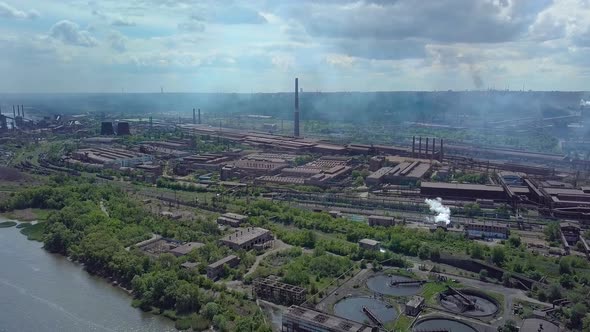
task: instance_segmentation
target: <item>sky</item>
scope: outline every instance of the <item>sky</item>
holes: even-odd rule
[[[590,90],[590,0],[322,0],[203,0],[0,0],[0,92],[14,93],[91,92],[216,92],[276,92],[293,90],[293,77],[299,77],[303,91],[415,91],[481,89]]]

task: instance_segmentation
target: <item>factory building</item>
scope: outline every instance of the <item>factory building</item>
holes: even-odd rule
[[[230,161],[234,158],[230,155],[207,153],[205,154],[195,155],[184,157],[177,162],[174,166],[174,173],[178,175],[185,176],[193,172],[198,170],[215,171],[219,171],[226,162]]]
[[[248,250],[252,249],[256,246],[266,245],[267,243],[271,243],[274,239],[273,235],[269,230],[257,227],[250,227],[246,228],[239,229],[235,232],[222,238],[219,242],[229,247],[234,250],[241,250],[239,249]]]
[[[224,214],[218,217],[217,220],[217,224],[221,225],[225,225],[233,227],[238,227],[242,224],[246,222],[248,217],[243,215],[232,213],[224,213]]]
[[[92,148],[80,149],[72,153],[72,158],[86,163],[103,165],[105,167],[133,167],[140,164],[152,161],[155,157],[127,150],[112,148],[97,148]]]
[[[383,167],[371,174],[366,179],[366,184],[370,186],[376,186],[384,183],[399,184],[406,184],[415,183],[424,177],[430,170],[432,164],[418,161],[414,161],[412,162],[404,162],[392,167]]]
[[[507,198],[506,194],[502,186],[494,185],[465,184],[451,183],[425,182],[421,182],[420,195],[428,197],[457,198],[471,200],[479,199],[506,200]]]
[[[206,268],[206,273],[208,278],[213,280],[217,280],[219,278],[223,276],[224,268],[226,264],[229,268],[233,268],[238,265],[240,261],[239,257],[233,255],[229,255],[229,256],[210,264]]]
[[[368,224],[371,226],[380,226],[387,227],[394,226],[395,224],[395,219],[394,217],[382,216],[372,215],[368,217]]]
[[[464,225],[465,231],[469,238],[490,238],[507,239],[510,234],[509,227],[506,225],[493,223],[477,222],[469,222]]]
[[[221,180],[228,180],[234,178],[253,177],[257,177],[265,175],[271,175],[278,174],[282,169],[288,167],[287,163],[241,159],[225,166],[221,170]]]
[[[302,303],[306,300],[306,289],[304,288],[283,283],[271,278],[256,278],[253,283],[253,293],[258,298],[282,305],[298,305]]]
[[[281,332],[377,332],[378,328],[370,326],[344,318],[332,315],[311,309],[293,305],[283,314]]]
[[[367,250],[370,250],[377,251],[381,249],[381,243],[378,241],[370,239],[360,239],[358,243],[360,248]]]

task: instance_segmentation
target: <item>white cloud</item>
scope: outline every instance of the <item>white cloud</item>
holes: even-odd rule
[[[61,41],[66,44],[77,46],[86,47],[92,47],[97,45],[98,43],[96,39],[90,35],[88,31],[80,29],[80,28],[76,23],[66,20],[62,20],[53,25],[50,30],[49,35],[53,38]]]
[[[330,65],[340,67],[348,68],[352,67],[355,62],[355,58],[346,55],[336,54],[330,54],[326,56],[326,62]]]
[[[8,18],[25,19],[34,19],[40,16],[39,12],[33,9],[29,11],[20,10],[4,2],[0,2],[0,17]]]

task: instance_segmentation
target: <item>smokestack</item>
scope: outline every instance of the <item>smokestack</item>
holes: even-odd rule
[[[21,105],[21,109],[22,117],[25,118],[24,107],[24,105]]]
[[[17,105],[17,116],[21,117],[20,116],[20,107],[21,106]]]
[[[432,152],[430,158],[431,163],[434,157],[436,147],[435,138],[432,138]]]
[[[193,124],[196,124],[196,112],[194,107],[193,110]]]
[[[16,118],[16,114],[15,107],[13,104],[13,118]]]
[[[419,139],[418,152],[418,157],[421,158],[422,158],[422,138],[420,135]]]
[[[415,156],[415,136],[413,136],[412,145],[412,158],[416,157]]]
[[[440,142],[440,154],[439,152],[440,161],[442,162],[444,157],[443,150],[443,140],[441,137]]]
[[[426,141],[425,154],[426,158],[428,158],[429,150],[428,152],[429,148],[429,139],[427,136]]]
[[[294,134],[295,138],[300,136],[299,125],[299,95],[298,82],[298,78],[295,78],[295,103],[294,124]]]
[[[199,124],[203,123],[201,121],[201,112],[199,107],[198,112],[198,124]]]

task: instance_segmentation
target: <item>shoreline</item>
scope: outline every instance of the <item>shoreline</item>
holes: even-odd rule
[[[161,314],[159,308],[156,310],[149,310],[145,311],[140,308],[133,305],[134,298],[132,289],[123,286],[112,278],[97,273],[93,273],[87,269],[84,264],[78,261],[74,261],[70,257],[56,253],[49,252],[42,245],[39,249],[47,253],[64,259],[81,269],[85,273],[99,281],[106,283],[110,286],[125,294],[128,300],[127,305],[133,309],[152,316],[162,317],[171,323],[173,328],[177,331],[181,331],[175,327],[176,320],[173,319],[165,315]],[[23,236],[29,241],[37,242],[43,244],[43,241],[34,238],[30,238],[28,235],[21,232],[29,227],[17,227],[20,225],[25,224],[32,225],[38,222],[37,220],[23,221],[17,219],[9,218],[4,214],[0,214],[0,216],[7,220],[3,222],[15,222],[16,224],[10,227],[4,227],[7,228],[15,228],[21,236]],[[2,231],[1,227],[0,231]]]

